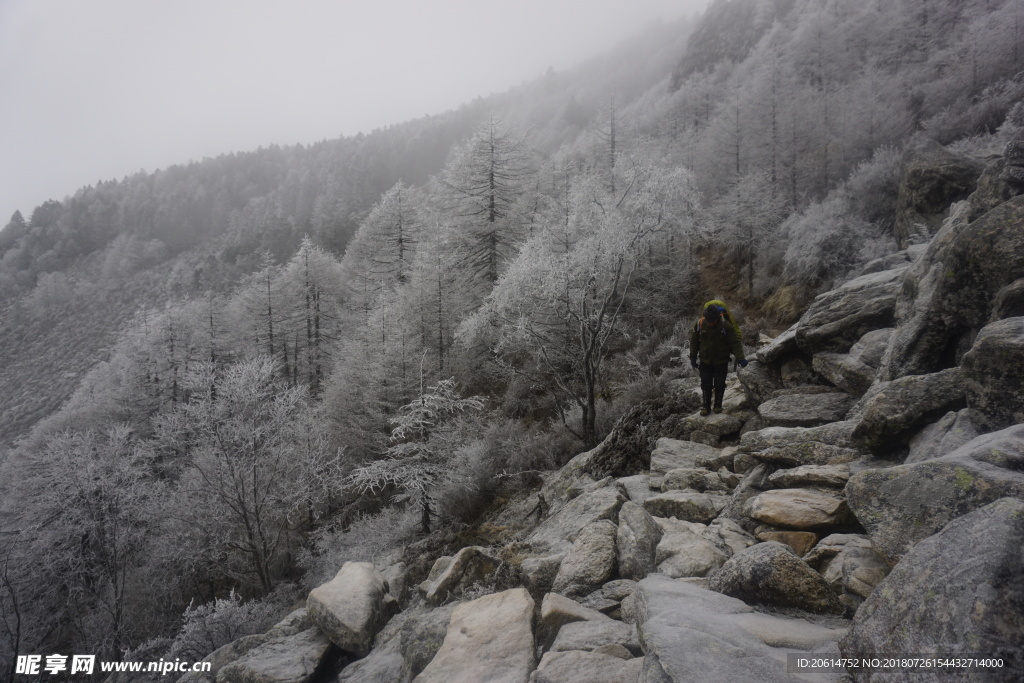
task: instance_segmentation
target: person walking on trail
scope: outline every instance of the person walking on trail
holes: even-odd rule
[[[714,413],[721,413],[730,356],[734,356],[741,367],[746,367],[747,363],[743,349],[741,336],[726,308],[721,302],[710,302],[704,307],[703,316],[695,323],[690,340],[690,365],[700,371],[703,406],[699,414],[706,416],[712,412],[712,397]]]

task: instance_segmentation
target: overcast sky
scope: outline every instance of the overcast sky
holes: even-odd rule
[[[32,209],[47,198],[62,199],[84,185],[230,152],[252,150],[262,145],[304,143],[356,133],[451,109],[473,98],[499,92],[542,74],[550,66],[560,71],[596,55],[657,19],[671,20],[703,10],[709,0],[521,0],[501,3],[485,0],[32,0],[0,0],[0,228],[17,208],[29,219]]]

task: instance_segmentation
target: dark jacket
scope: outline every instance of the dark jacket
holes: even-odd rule
[[[700,363],[704,365],[719,365],[728,363],[732,354],[738,360],[744,360],[745,356],[740,339],[731,325],[720,319],[715,325],[708,325],[702,317],[693,327],[690,340],[690,355],[691,361],[699,357]]]

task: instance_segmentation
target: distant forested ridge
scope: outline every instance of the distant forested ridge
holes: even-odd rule
[[[840,282],[865,261],[929,236],[926,223],[893,230],[902,150],[927,137],[970,159],[981,160],[1024,132],[1024,0],[872,0],[717,0],[700,21],[656,26],[589,63],[439,115],[362,135],[289,148],[268,147],[98,184],[14,217],[0,235],[0,439],[19,439],[0,459],[0,607],[22,621],[0,628],[0,650],[204,655],[223,642],[196,643],[197,623],[244,608],[255,625],[293,597],[296,584],[315,585],[343,559],[362,559],[399,538],[473,519],[493,499],[534,483],[537,473],[598,442],[630,405],[662,391],[701,301],[725,296],[750,333],[784,327],[823,289]]]

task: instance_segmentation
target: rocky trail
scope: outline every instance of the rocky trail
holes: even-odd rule
[[[774,339],[762,339],[754,361],[731,381],[723,414],[700,418],[698,379],[674,379],[670,397],[638,406],[623,418],[606,441],[546,477],[543,486],[507,504],[485,522],[492,533],[486,545],[424,543],[371,564],[348,562],[333,580],[311,592],[305,606],[266,634],[244,638],[210,655],[214,674],[185,676],[181,681],[465,681],[600,682],[849,680],[1024,680],[1024,194],[1024,145],[1012,144],[973,181],[970,198],[935,208],[914,197],[941,197],[947,163],[917,177],[908,172],[900,189],[903,211],[942,226],[929,241],[868,264],[859,276],[818,297],[797,324]],[[980,656],[1004,659],[1004,667],[957,674],[861,671],[797,674],[788,666],[792,656]]]

